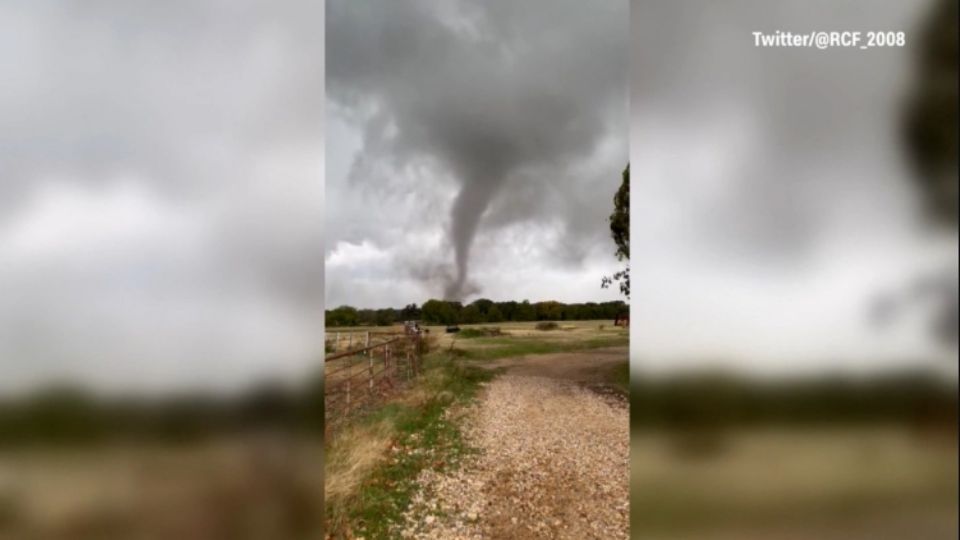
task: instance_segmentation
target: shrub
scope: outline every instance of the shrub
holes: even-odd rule
[[[467,328],[462,330],[459,335],[463,338],[492,337],[504,335],[503,334],[499,327],[481,327],[479,328]]]
[[[559,328],[559,326],[556,322],[550,321],[544,321],[536,324],[536,329],[543,331],[555,330]]]

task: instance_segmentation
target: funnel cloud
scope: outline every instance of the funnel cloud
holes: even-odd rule
[[[462,300],[485,287],[473,279],[478,233],[522,222],[564,227],[570,245],[591,241],[598,244],[612,205],[610,201],[626,158],[628,5],[626,1],[585,2],[540,0],[527,2],[485,1],[434,2],[377,0],[358,8],[355,2],[336,0],[328,4],[328,98],[331,108],[348,117],[362,136],[345,181],[350,184],[378,183],[400,185],[405,171],[417,170],[405,188],[420,194],[436,189],[448,196],[439,212],[431,214],[432,224],[443,227],[446,248],[441,257],[454,267],[428,288],[452,300]],[[596,224],[578,224],[565,216],[582,185],[608,174],[599,196],[588,199]],[[576,175],[576,167],[587,167],[591,170]],[[381,178],[373,171],[379,163]],[[446,213],[446,223],[436,223]]]

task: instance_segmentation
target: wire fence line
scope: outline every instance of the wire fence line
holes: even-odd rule
[[[325,333],[325,348],[327,353],[335,353],[352,350],[378,344],[390,339],[407,334],[387,331],[329,331]]]
[[[325,357],[324,392],[325,426],[328,434],[332,434],[357,412],[380,402],[401,384],[419,375],[422,367],[423,344],[421,335],[417,334],[374,332],[354,332],[352,337],[336,336],[354,347],[335,348]]]

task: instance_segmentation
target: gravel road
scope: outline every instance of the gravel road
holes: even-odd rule
[[[398,533],[405,538],[440,539],[608,539],[629,538],[629,427],[628,408],[624,398],[592,392],[580,383],[560,379],[514,374],[512,370],[488,383],[472,409],[452,413],[463,416],[467,441],[481,452],[468,458],[457,471],[441,475],[427,469],[419,476],[420,493],[416,496]]]

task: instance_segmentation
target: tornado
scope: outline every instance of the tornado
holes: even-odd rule
[[[623,0],[595,3],[548,0],[471,0],[440,4],[415,0],[369,0],[359,4],[351,0],[330,0],[327,5],[327,99],[356,123],[362,136],[362,162],[382,164],[383,182],[397,185],[398,191],[416,192],[432,181],[444,194],[453,182],[454,191],[447,216],[430,214],[425,218],[444,228],[450,252],[421,254],[433,271],[416,275],[448,300],[461,300],[479,291],[470,270],[479,266],[476,236],[486,227],[524,221],[553,220],[568,207],[557,197],[549,206],[532,199],[526,207],[543,207],[541,214],[502,210],[501,203],[520,208],[524,197],[537,197],[539,192],[574,193],[574,184],[602,178],[618,179],[627,155],[609,159],[609,169],[593,163],[584,173],[582,165],[594,157],[594,149],[612,133],[626,134],[629,3]],[[361,167],[351,170],[351,181],[359,185],[378,173]],[[604,229],[609,198],[605,195],[594,202],[605,205],[595,226]],[[512,189],[520,181],[536,183],[539,189]]]
[[[447,284],[444,295],[445,299],[456,301],[463,300],[467,292],[467,279],[469,274],[470,250],[473,243],[481,220],[492,200],[503,184],[503,177],[487,182],[474,181],[466,183],[457,195],[452,206],[450,238],[453,245],[456,268],[455,277]]]

